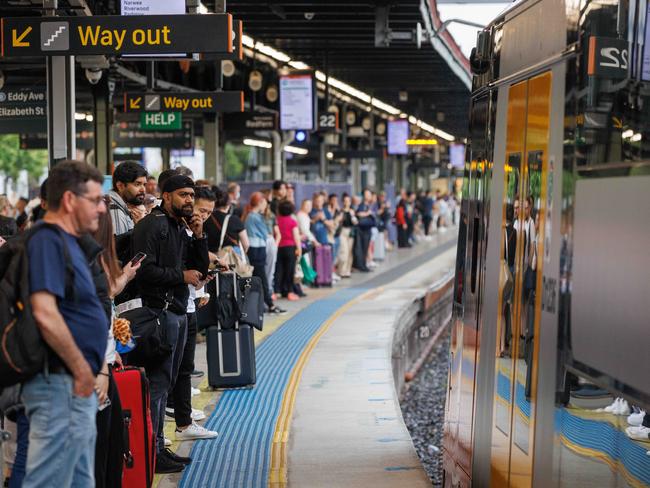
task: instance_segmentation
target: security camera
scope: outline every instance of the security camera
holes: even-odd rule
[[[312,20],[314,18],[315,14],[314,12],[305,12],[304,14],[304,18],[307,20]]]
[[[86,77],[89,82],[94,85],[98,84],[102,77],[103,73],[104,72],[100,69],[86,69],[85,72]]]

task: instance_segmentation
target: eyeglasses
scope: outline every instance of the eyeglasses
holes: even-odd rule
[[[106,205],[106,201],[104,197],[105,196],[99,196],[94,198],[88,197],[84,195],[76,193],[74,193],[76,196],[84,199],[92,203],[95,207],[99,207],[103,204],[104,205]]]

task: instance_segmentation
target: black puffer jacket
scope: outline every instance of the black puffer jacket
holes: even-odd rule
[[[142,298],[144,306],[163,309],[168,302],[170,311],[179,314],[186,314],[189,293],[188,287],[184,282],[183,271],[192,269],[200,272],[204,277],[207,273],[209,263],[207,238],[198,239],[188,236],[184,226],[170,216],[159,206],[135,226],[133,234],[133,247],[134,255],[141,251],[147,255],[136,275],[135,283],[138,297]]]

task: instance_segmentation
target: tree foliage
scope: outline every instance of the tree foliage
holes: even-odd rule
[[[251,151],[251,148],[246,146],[234,145],[230,143],[225,143],[225,166],[224,168],[226,180],[235,180],[240,179],[243,175],[249,159]]]
[[[43,173],[47,165],[47,151],[43,150],[26,150],[20,148],[19,137],[17,134],[5,134],[0,136],[0,175],[5,176],[5,193],[7,185],[11,182],[16,182],[22,171],[26,171],[30,179],[30,183],[38,179]]]

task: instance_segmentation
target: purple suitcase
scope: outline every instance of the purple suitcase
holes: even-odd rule
[[[318,286],[332,286],[332,272],[333,268],[332,251],[332,247],[327,245],[323,245],[315,248],[314,255],[314,268],[317,273],[315,284]]]

